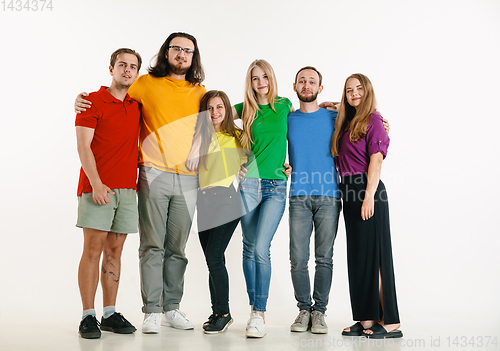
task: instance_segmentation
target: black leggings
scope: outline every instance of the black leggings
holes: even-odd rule
[[[225,263],[225,251],[238,224],[241,216],[241,201],[238,193],[232,185],[228,188],[222,187],[217,187],[199,190],[197,206],[198,210],[198,221],[199,237],[209,271],[209,287],[213,314],[225,314],[229,313],[229,279]]]

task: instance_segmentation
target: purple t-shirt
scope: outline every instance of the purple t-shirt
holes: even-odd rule
[[[339,150],[339,154],[336,160],[340,176],[346,176],[360,174],[368,172],[368,168],[371,155],[381,152],[385,160],[390,141],[389,137],[383,126],[383,118],[376,110],[371,114],[371,118],[367,128],[367,133],[365,137],[359,141],[354,143],[350,141],[350,131],[345,132],[340,141]]]

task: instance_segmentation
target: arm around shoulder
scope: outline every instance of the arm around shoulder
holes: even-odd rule
[[[236,106],[232,106],[232,114],[233,120],[235,120],[239,118],[241,117],[239,116],[235,107]]]
[[[83,99],[90,94],[85,92],[81,92],[83,93],[78,94],[75,100],[74,107],[74,112],[78,114],[86,111],[86,109],[90,108],[92,103],[89,100]]]

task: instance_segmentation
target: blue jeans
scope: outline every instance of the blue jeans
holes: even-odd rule
[[[307,195],[289,197],[290,250],[291,274],[295,296],[299,310],[318,311],[324,314],[328,303],[333,271],[333,246],[337,232],[339,215],[341,210],[341,199],[332,197],[313,195]],[[308,266],[310,247],[310,242],[313,226],[315,233],[315,269],[313,297],[315,302],[312,306]]]
[[[277,229],[286,205],[286,180],[276,180],[249,178],[244,177],[241,181],[240,186],[244,215],[241,219],[241,225],[243,233],[243,269],[246,282],[250,305],[253,305],[253,310],[265,312],[266,308],[271,276],[270,248],[272,239]]]

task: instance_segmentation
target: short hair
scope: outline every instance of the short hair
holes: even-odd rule
[[[148,68],[148,73],[156,77],[165,77],[170,73],[171,69],[167,58],[165,57],[170,45],[170,43],[174,38],[181,37],[188,39],[193,42],[194,50],[191,66],[187,72],[185,78],[185,80],[193,84],[201,83],[205,78],[203,67],[201,63],[201,57],[196,38],[188,33],[176,32],[169,35],[159,50],[158,54],[156,56],[156,62]]]
[[[318,74],[319,78],[319,86],[323,85],[322,84],[322,76],[321,74],[315,67],[311,66],[306,66],[302,68],[297,72],[295,79],[295,83],[297,83],[297,80],[299,73],[305,70],[312,70],[316,72]]]
[[[114,67],[116,60],[119,54],[125,53],[132,54],[136,56],[138,61],[138,66],[137,70],[139,71],[141,67],[142,63],[142,59],[139,53],[134,50],[127,48],[120,48],[113,52],[110,59],[110,66]]]

